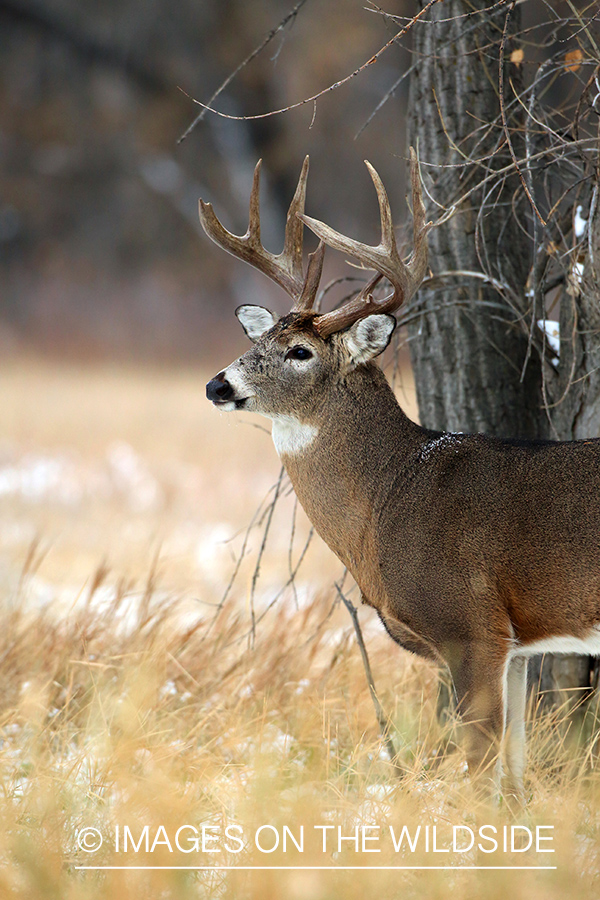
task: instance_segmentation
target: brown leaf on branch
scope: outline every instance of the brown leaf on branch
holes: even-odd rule
[[[581,49],[576,49],[565,54],[566,69],[570,72],[577,72],[581,67],[581,63],[583,59],[583,53]]]

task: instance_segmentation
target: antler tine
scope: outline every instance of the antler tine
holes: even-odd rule
[[[381,229],[380,244],[373,246],[348,238],[324,223],[303,215],[302,220],[326,244],[347,253],[378,273],[357,296],[340,308],[319,317],[314,323],[322,338],[349,326],[358,320],[374,313],[392,312],[415,293],[427,271],[427,243],[426,236],[431,224],[425,222],[425,214],[416,154],[411,147],[410,159],[413,202],[413,252],[407,264],[400,259],[397,249],[388,197],[377,171],[366,161],[367,166],[376,190],[380,209]],[[380,301],[373,299],[371,292],[383,275],[389,280],[395,290],[390,296]]]
[[[378,173],[368,160],[364,160],[376,190],[380,213],[381,233],[381,237],[379,247],[384,248],[391,257],[397,257],[397,249],[390,206],[388,196],[382,181]]]
[[[428,255],[427,248],[427,235],[433,223],[426,223],[426,211],[423,199],[422,186],[417,155],[413,147],[410,147],[410,170],[412,191],[413,237],[413,251],[409,260],[408,265],[414,279],[417,283],[417,288],[425,277],[427,270]]]
[[[295,303],[292,310],[293,312],[310,311],[314,307],[322,273],[325,248],[324,242],[320,241],[316,250],[308,256],[308,265],[302,293]],[[302,222],[298,220],[302,227]]]
[[[253,174],[253,180],[249,206],[249,220],[246,235],[248,246],[259,249],[261,248],[260,209],[260,177],[262,166],[262,159],[259,159],[255,167]]]
[[[261,159],[255,167],[251,194],[248,229],[244,235],[238,236],[225,229],[213,211],[212,204],[199,200],[199,215],[202,226],[207,235],[222,248],[234,256],[241,259],[261,271],[286,291],[297,304],[306,294],[305,283],[308,278],[303,278],[303,226],[299,217],[303,212],[304,208],[309,161],[308,155],[304,161],[296,190],[287,214],[284,244],[282,252],[276,255],[266,250],[261,243],[259,198]],[[318,285],[314,287],[313,300],[317,289]]]
[[[281,258],[289,261],[290,267],[296,280],[303,286],[303,238],[304,230],[303,225],[298,216],[304,212],[307,180],[309,165],[309,155],[304,159],[296,190],[287,212],[284,245]]]

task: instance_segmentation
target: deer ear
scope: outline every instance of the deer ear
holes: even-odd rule
[[[360,320],[350,327],[347,331],[342,333],[342,338],[354,366],[365,363],[374,358],[386,349],[396,325],[396,320],[394,316],[387,314],[374,314]]]
[[[253,305],[242,305],[235,310],[235,314],[242,325],[246,334],[253,342],[257,340],[277,322],[277,316],[265,308]]]

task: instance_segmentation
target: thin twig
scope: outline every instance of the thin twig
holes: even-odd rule
[[[300,0],[293,9],[281,20],[279,24],[268,33],[259,46],[252,51],[227,77],[209,99],[207,106],[203,109],[177,141],[178,144],[184,141],[204,118],[208,110],[219,96],[242,70],[259,54],[288,23],[296,17],[300,9],[308,0]]]
[[[250,597],[251,625],[251,632],[250,643],[251,649],[255,649],[256,625],[255,608],[254,604],[256,585],[259,577],[261,564],[267,541],[274,512],[280,492],[282,483],[285,475],[285,470],[282,465],[275,488],[274,496],[269,508],[263,534],[263,536],[256,563],[252,579]]]
[[[360,74],[368,67],[377,62],[386,50],[407,33],[413,25],[423,17],[428,10],[440,0],[428,0],[427,4],[396,34],[362,65],[340,80],[319,91],[313,95],[282,108],[263,113],[251,115],[232,115],[216,109],[209,104],[205,104],[183,91],[194,103],[202,107],[203,111],[212,113],[222,118],[238,121],[247,121],[267,118],[285,113],[312,103],[314,108],[311,124],[314,120],[317,100],[329,93],[336,90],[346,84]]]
[[[512,0],[511,5],[507,12],[499,52],[499,98],[502,123],[510,154],[527,196],[536,215],[544,226],[546,224],[538,209],[530,192],[523,174],[518,163],[516,155],[513,147],[507,120],[506,115],[506,110],[504,102],[504,50],[507,37],[508,25],[511,14],[516,4],[516,0]]]
[[[404,778],[406,773],[399,761],[398,755],[390,732],[391,728],[390,722],[382,707],[377,694],[368,655],[359,621],[356,607],[344,594],[339,584],[335,582],[335,587],[340,598],[346,607],[351,617],[360,651],[369,689],[377,718],[382,739],[386,747],[391,762],[400,778]]]

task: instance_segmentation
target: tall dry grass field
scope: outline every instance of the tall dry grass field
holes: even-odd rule
[[[279,487],[280,501],[268,518],[280,467],[268,435],[252,417],[221,416],[203,399],[206,373],[82,367],[19,360],[4,364],[0,397],[0,534],[2,614],[0,633],[0,895],[17,898],[278,898],[453,897],[593,898],[600,894],[598,844],[600,784],[589,713],[585,741],[563,728],[560,711],[530,725],[529,807],[515,825],[503,807],[476,807],[451,725],[442,730],[435,718],[436,672],[392,644],[367,610],[360,613],[379,695],[393,726],[405,774],[401,779],[384,752],[351,622],[332,585],[343,573],[316,538],[305,548],[310,529],[283,480]],[[255,568],[268,522],[269,530],[257,577]],[[254,529],[245,530],[258,508]],[[347,579],[343,589],[357,600]]]

